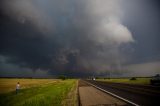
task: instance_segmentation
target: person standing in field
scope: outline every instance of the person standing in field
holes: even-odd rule
[[[20,87],[20,83],[18,82],[16,86],[16,94],[18,94]]]

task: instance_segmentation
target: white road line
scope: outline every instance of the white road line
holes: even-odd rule
[[[115,94],[105,90],[95,85],[83,80],[84,82],[88,83],[88,84],[93,86],[94,87],[98,89],[111,95],[115,97],[128,103],[135,106],[141,106],[137,104],[130,101],[119,96]]]

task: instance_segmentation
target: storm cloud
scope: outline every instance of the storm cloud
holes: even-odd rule
[[[109,70],[122,70],[122,65],[128,62],[130,58],[130,55],[122,50],[125,46],[128,51],[132,52],[133,48],[129,46],[137,41],[133,37],[132,33],[123,22],[124,18],[124,11],[122,7],[122,0],[83,0],[79,1],[73,0],[60,0],[62,1],[54,0],[2,0],[0,4],[0,32],[1,36],[0,43],[0,52],[1,66],[0,70],[11,70],[4,67],[12,67],[23,72],[27,72],[28,69],[33,74],[39,71],[49,75],[56,75],[63,74],[71,76],[78,76],[98,74],[105,73]],[[3,76],[3,72],[1,72],[1,76]],[[117,71],[118,75],[120,73]]]

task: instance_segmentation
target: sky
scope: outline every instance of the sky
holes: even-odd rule
[[[109,75],[113,77],[142,76],[152,76],[160,73],[160,11],[160,2],[156,0],[86,0],[1,0],[0,3],[0,77],[52,77],[62,75],[77,77],[96,76],[107,76]]]

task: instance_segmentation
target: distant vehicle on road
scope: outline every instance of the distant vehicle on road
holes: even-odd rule
[[[150,81],[151,85],[160,85],[160,74],[155,75],[157,76],[152,77]]]

